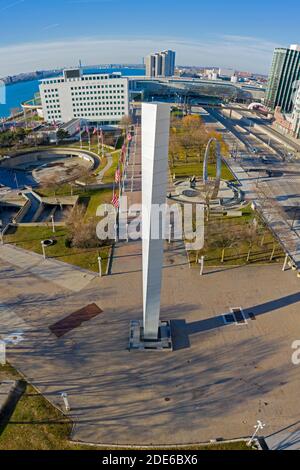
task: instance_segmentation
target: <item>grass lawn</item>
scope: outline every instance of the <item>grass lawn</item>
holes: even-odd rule
[[[42,254],[41,244],[41,240],[52,238],[57,242],[52,246],[46,248],[46,253],[48,258],[52,258],[86,269],[96,272],[98,272],[98,256],[101,256],[102,260],[102,268],[103,272],[106,272],[109,257],[110,247],[108,246],[96,248],[77,248],[73,247],[69,248],[65,246],[65,240],[68,235],[68,230],[64,227],[56,227],[56,232],[54,235],[50,223],[48,227],[27,227],[21,226],[10,229],[15,233],[7,233],[4,238],[5,242],[13,244],[27,250]]]
[[[208,222],[205,222],[205,243],[204,248],[197,254],[205,256],[205,266],[217,266],[253,264],[258,264],[275,263],[284,258],[283,250],[267,227],[263,227],[256,213],[251,208],[249,204],[247,207],[243,208],[243,217],[232,217],[222,216],[217,218],[211,215]],[[219,231],[227,232],[227,230],[236,230],[237,232],[253,222],[254,217],[257,220],[259,231],[257,238],[253,243],[251,248],[249,261],[247,259],[249,248],[249,241],[241,237],[233,242],[231,247],[229,242],[225,248],[225,257],[223,262],[221,262],[223,248],[218,241],[213,229],[217,227]],[[192,264],[196,262],[196,251],[189,252],[190,261]],[[270,260],[272,253],[274,257]]]
[[[89,200],[86,213],[86,217],[92,217],[96,216],[96,212],[99,205],[107,203],[108,204],[110,204],[112,199],[112,189],[106,188],[102,189],[93,191],[89,191],[89,195],[85,196],[90,198],[89,199]],[[84,192],[81,198],[85,198]]]
[[[202,176],[203,172],[203,162],[199,163],[200,162],[195,162],[191,163],[178,163],[173,166],[170,166],[170,171],[172,175],[175,173],[177,178],[185,178],[194,176]],[[226,165],[222,163],[222,167],[221,178],[224,180],[235,180],[234,176]],[[216,175],[216,166],[210,162],[208,165],[208,176],[213,177]]]
[[[0,450],[64,450],[88,449],[88,446],[80,446],[69,444],[68,439],[72,429],[72,422],[53,406],[31,386],[27,384],[25,392],[18,403],[7,425],[6,426],[0,425]],[[10,365],[0,366],[0,381],[4,379],[21,379],[19,375]]]
[[[101,447],[93,447],[85,445],[73,444],[68,441],[72,428],[72,424],[71,420],[54,407],[28,383],[25,391],[18,403],[8,423],[0,426],[0,450],[108,450],[112,449]],[[187,450],[249,450],[244,441],[238,441],[231,443],[221,443],[210,445],[194,445],[187,447],[180,447],[180,449]],[[16,370],[9,365],[0,366],[0,382],[5,379],[22,379]],[[172,449],[172,447],[166,447],[166,449]]]

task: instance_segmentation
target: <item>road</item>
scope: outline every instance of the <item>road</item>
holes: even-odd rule
[[[201,114],[204,121],[222,134],[230,149],[236,156],[236,158],[229,158],[228,163],[235,171],[244,173],[243,184],[248,199],[256,201],[265,219],[280,241],[286,251],[300,270],[300,160],[288,156],[285,144],[271,139],[271,148],[267,145],[270,139],[261,129],[253,131],[253,127],[244,120],[226,118],[220,111],[209,108],[203,108]]]

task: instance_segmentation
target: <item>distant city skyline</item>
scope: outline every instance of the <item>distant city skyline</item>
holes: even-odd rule
[[[250,72],[267,74],[270,68],[274,48],[300,42],[299,26],[300,6],[296,0],[287,0],[283,8],[276,8],[276,2],[261,2],[253,0],[250,6],[234,0],[224,2],[217,0],[211,4],[188,0],[179,5],[170,0],[152,0],[150,9],[147,2],[112,0],[54,0],[44,3],[33,0],[0,0],[0,10],[2,22],[0,36],[0,77],[40,69],[58,68],[76,65],[81,58],[83,65],[103,63],[142,63],[142,58],[156,50],[172,49],[176,51],[178,65],[212,66],[229,67]]]

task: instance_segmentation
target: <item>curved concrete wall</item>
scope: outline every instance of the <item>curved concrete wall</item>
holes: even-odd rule
[[[21,164],[39,161],[43,160],[48,155],[65,155],[70,157],[73,156],[77,156],[90,162],[90,169],[96,169],[100,162],[100,157],[95,153],[79,149],[71,148],[49,148],[45,149],[33,151],[33,150],[26,152],[19,152],[11,156],[11,158],[0,161],[1,166],[8,168],[11,168]]]

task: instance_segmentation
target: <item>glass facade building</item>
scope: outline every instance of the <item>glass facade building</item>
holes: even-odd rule
[[[283,113],[290,113],[293,108],[293,98],[295,91],[296,82],[300,79],[300,46],[293,45],[288,48],[276,48],[274,52],[265,99],[265,105],[274,110],[278,105]]]

